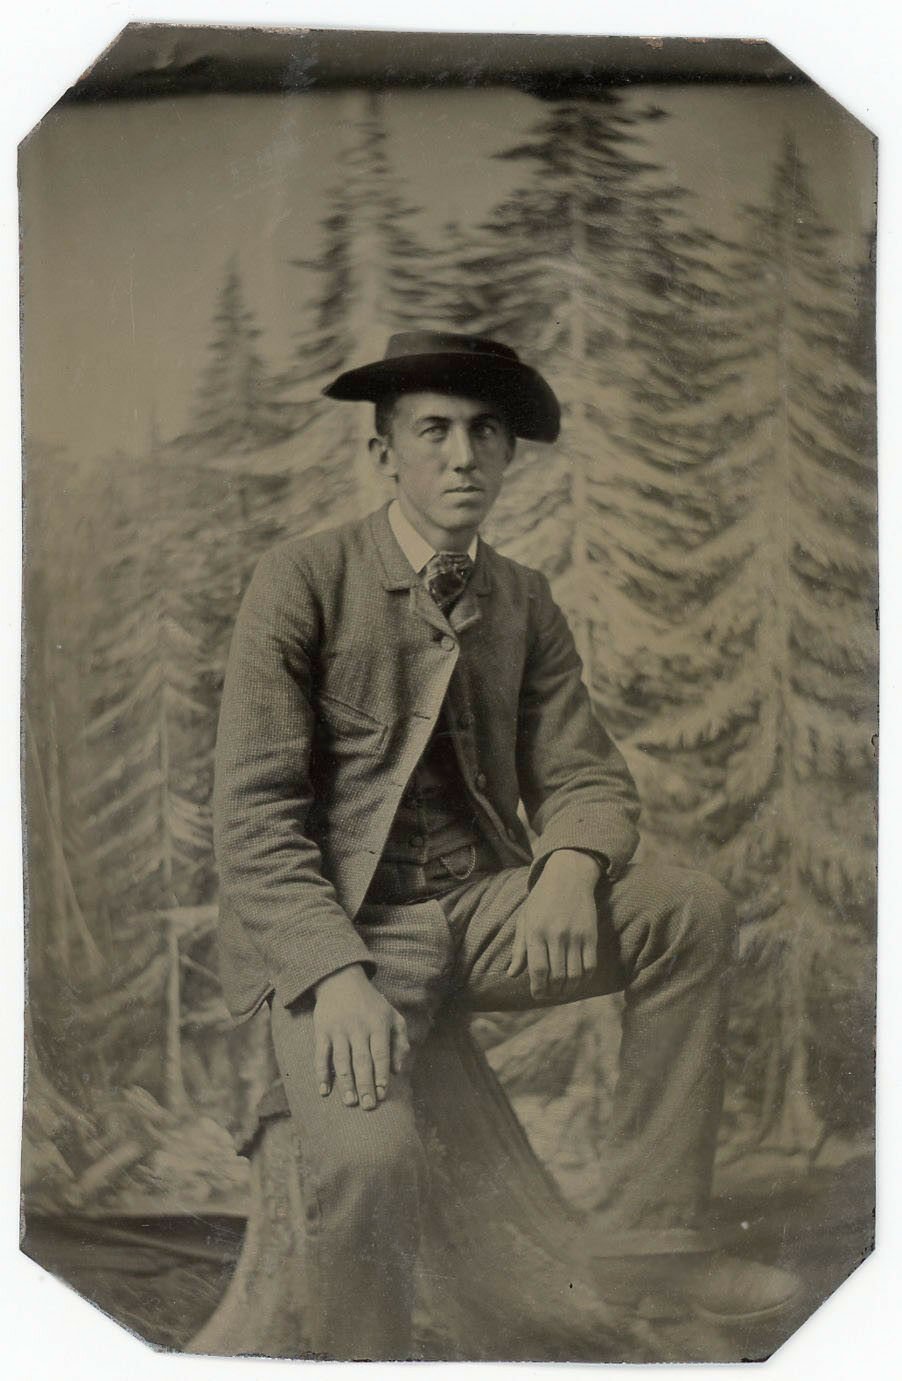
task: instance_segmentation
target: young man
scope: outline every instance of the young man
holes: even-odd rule
[[[449,999],[486,1011],[553,1004],[623,989],[625,996],[620,1074],[609,1141],[606,1227],[626,1253],[690,1249],[678,1273],[687,1296],[720,1317],[759,1316],[785,1306],[796,1285],[784,1272],[724,1257],[713,1271],[696,1228],[707,1199],[722,1096],[722,1057],[735,917],[724,889],[698,872],[632,862],[639,805],[625,761],[592,712],[571,634],[543,576],[498,554],[477,537],[521,437],[550,443],[559,435],[559,405],[547,382],[503,344],[478,338],[423,332],[393,336],[383,360],[342,375],[325,391],[332,398],[376,403],[373,463],[396,484],[394,501],[362,521],[280,546],[261,561],[238,618],[223,698],[216,771],[216,841],[222,888],[221,973],[228,1003],[237,1017],[271,1001],[274,1045],[301,1147],[309,1231],[313,1347],[334,1357],[402,1358],[409,1355],[412,1277],[425,1166],[412,1107],[409,1067],[440,1005]],[[517,813],[521,801],[534,834],[531,843]]]

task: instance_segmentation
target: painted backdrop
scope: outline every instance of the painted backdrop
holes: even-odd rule
[[[27,487],[27,681],[25,739],[28,843],[29,1083],[25,1140],[25,1200],[46,1213],[193,1211],[244,1205],[246,1169],[231,1147],[266,1078],[266,1031],[256,1024],[232,1032],[218,990],[215,953],[216,885],[210,830],[211,751],[231,624],[256,558],[277,539],[333,525],[382,501],[364,457],[370,410],[324,401],[319,389],[340,370],[381,354],[390,331],[424,324],[500,336],[548,375],[565,405],[562,438],[552,450],[522,445],[487,535],[501,550],[545,571],[574,627],[596,709],[624,748],[645,796],[645,846],[712,869],[736,896],[743,922],[719,1174],[801,1175],[870,1155],[875,857],[875,433],[873,335],[874,155],[870,135],[815,88],[707,88],[607,89],[595,99],[546,102],[512,90],[209,97],[57,108],[21,153]],[[539,1152],[576,1203],[591,1207],[617,1045],[616,1001],[480,1022],[478,1028]]]

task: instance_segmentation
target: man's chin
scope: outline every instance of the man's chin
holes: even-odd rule
[[[442,522],[449,529],[457,530],[469,527],[476,528],[487,514],[490,505],[486,503],[484,495],[480,494],[455,496],[451,502],[443,505]]]

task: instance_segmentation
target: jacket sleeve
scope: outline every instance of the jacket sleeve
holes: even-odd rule
[[[534,882],[551,851],[569,847],[605,856],[608,876],[614,880],[623,873],[638,844],[637,823],[640,811],[635,785],[622,755],[593,713],[590,699],[581,678],[582,666],[566,619],[553,600],[546,578],[536,573],[537,588],[532,601],[533,631],[520,698],[517,760],[521,796],[536,837],[530,883]]]
[[[314,721],[310,684],[319,638],[319,610],[303,574],[285,551],[277,548],[260,561],[238,615],[224,685],[215,758],[214,804],[214,840],[221,888],[259,952],[286,1007],[327,974],[358,961],[374,972],[370,953],[323,874],[320,851],[305,829],[313,798],[309,770]]]

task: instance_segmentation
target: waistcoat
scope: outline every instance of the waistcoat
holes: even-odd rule
[[[476,815],[465,787],[443,708],[436,723],[435,728],[402,796],[382,854],[383,861],[400,863],[423,864],[459,847],[480,842],[483,838]]]

